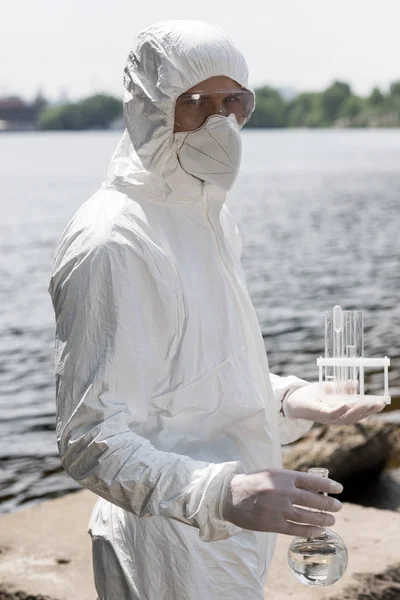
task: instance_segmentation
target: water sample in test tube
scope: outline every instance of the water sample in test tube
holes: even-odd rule
[[[364,350],[363,331],[363,313],[359,310],[343,310],[337,305],[333,310],[326,313],[325,320],[325,358],[339,359],[344,358],[356,358],[363,357]],[[359,368],[356,366],[344,366],[336,365],[326,367],[325,378],[325,389],[327,394],[348,395],[358,394],[358,388]]]

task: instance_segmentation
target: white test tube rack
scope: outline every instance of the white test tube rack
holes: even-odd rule
[[[389,394],[388,369],[390,365],[390,360],[388,357],[382,358],[366,358],[362,357],[342,358],[327,358],[321,357],[317,359],[317,365],[319,368],[319,381],[321,388],[322,401],[340,403],[350,402],[354,403],[365,402],[383,402],[386,404],[391,404],[391,398]],[[338,389],[332,389],[337,382],[329,382],[325,376],[324,370],[330,367],[335,367],[349,369],[354,367],[359,369],[359,378],[358,393],[342,394],[344,393],[337,393]],[[365,381],[364,372],[365,368],[375,368],[381,366],[384,370],[384,395],[370,395],[365,394]],[[333,391],[335,393],[328,393]]]

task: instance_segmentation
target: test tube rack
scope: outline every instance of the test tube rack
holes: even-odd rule
[[[328,402],[343,403],[348,402],[352,403],[365,402],[383,402],[386,404],[391,404],[391,398],[389,394],[389,388],[388,371],[390,364],[390,358],[386,357],[382,358],[367,358],[363,357],[341,358],[327,358],[321,357],[317,359],[317,365],[319,368],[319,380],[322,392],[322,400]],[[347,372],[351,372],[349,369],[358,368],[359,377],[357,393],[342,393],[337,388],[335,389],[336,382],[327,381],[324,375],[324,367],[335,367],[341,369],[346,369]],[[375,395],[365,394],[365,368],[377,368],[379,367],[384,369],[384,395]]]

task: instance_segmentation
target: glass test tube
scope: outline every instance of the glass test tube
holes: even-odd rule
[[[325,316],[325,358],[353,358],[362,357],[364,352],[363,329],[363,312],[358,310],[352,311],[344,311],[339,306],[335,306],[333,311],[328,311]],[[356,366],[330,366],[325,368],[325,381],[328,382],[329,393],[342,394],[356,394],[358,389],[359,368]]]

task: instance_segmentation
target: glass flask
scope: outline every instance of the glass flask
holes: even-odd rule
[[[298,581],[305,585],[314,586],[327,586],[335,583],[341,578],[347,568],[348,558],[348,554],[346,546],[341,537],[329,529],[324,528],[323,532],[318,536],[314,538],[295,537],[291,543],[288,552],[288,563],[291,571]],[[329,473],[327,469],[317,468],[309,468],[308,472],[327,477]]]

